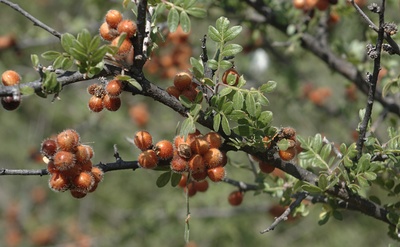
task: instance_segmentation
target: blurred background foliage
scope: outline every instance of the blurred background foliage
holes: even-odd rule
[[[47,186],[48,177],[30,176],[4,176],[0,178],[0,246],[184,246],[184,225],[186,214],[185,198],[182,189],[169,186],[159,189],[155,183],[159,172],[137,170],[107,173],[95,193],[80,200],[73,199],[69,193],[54,193]],[[201,55],[200,40],[219,16],[226,15],[232,23],[244,25],[243,35],[237,40],[245,49],[235,60],[236,69],[244,75],[250,85],[255,87],[271,79],[278,82],[277,91],[269,95],[270,110],[274,112],[274,126],[293,126],[301,136],[307,136],[321,133],[336,143],[350,143],[354,141],[354,131],[358,123],[358,110],[364,106],[366,97],[352,87],[350,82],[332,71],[315,57],[294,43],[292,47],[274,47],[271,43],[286,42],[288,38],[272,28],[244,21],[245,17],[256,15],[238,0],[200,1],[209,11],[206,20],[192,19],[193,30],[189,36],[177,33],[163,44],[146,67],[146,73],[149,79],[162,88],[172,85],[172,77],[178,71],[188,69],[188,57]],[[82,142],[92,145],[95,151],[94,163],[113,162],[113,145],[116,143],[123,160],[136,160],[139,151],[126,141],[126,137],[132,137],[137,130],[146,128],[153,136],[153,140],[173,139],[180,115],[152,100],[141,96],[123,95],[123,107],[117,112],[90,113],[87,106],[89,98],[86,88],[93,80],[67,86],[53,103],[51,97],[45,99],[34,96],[25,97],[20,108],[13,112],[0,111],[0,167],[9,168],[41,169],[46,165],[36,158],[42,140],[67,128],[74,128],[80,133]],[[190,232],[193,246],[344,246],[386,246],[394,241],[386,236],[387,225],[357,213],[345,212],[343,222],[333,220],[320,228],[317,223],[321,205],[310,205],[310,216],[281,223],[275,231],[262,235],[258,232],[271,224],[279,210],[278,199],[265,194],[254,196],[252,192],[248,192],[242,205],[234,208],[228,204],[227,195],[236,189],[229,184],[211,184],[206,193],[199,193],[190,199]],[[5,5],[0,5],[0,37],[12,37],[17,45],[10,48],[0,48],[0,71],[12,69],[21,73],[23,83],[37,79],[38,75],[31,66],[30,54],[60,49],[59,41],[30,22],[20,14]],[[85,27],[95,35],[107,10],[113,8],[122,11],[126,17],[134,18],[131,11],[122,7],[121,1],[56,1],[52,0],[16,1],[23,9],[60,32],[77,33]],[[337,10],[341,20],[330,27],[332,49],[364,69],[371,69],[371,63],[362,56],[369,32],[356,13],[340,0]],[[132,117],[132,106],[143,105],[148,109],[149,118],[146,126],[140,126]],[[252,174],[234,166],[228,166],[228,177],[253,183]],[[228,153],[228,157],[236,164],[247,165],[249,161],[244,153]],[[302,19],[302,12],[293,8],[290,1],[286,1],[287,15],[295,20]],[[376,133],[385,140],[385,122]],[[382,106],[375,104],[375,113],[379,113]],[[396,22],[394,15],[389,14],[387,19]],[[214,48],[210,41],[208,47],[211,55]],[[383,65],[390,59],[386,55]],[[392,5],[398,1],[387,1]],[[203,133],[209,131],[199,127]]]

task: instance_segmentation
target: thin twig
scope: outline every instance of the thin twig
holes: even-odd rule
[[[369,85],[368,97],[365,112],[365,114],[359,127],[359,137],[356,144],[358,153],[357,160],[361,157],[367,131],[368,125],[371,120],[373,105],[375,98],[376,85],[378,80],[378,75],[381,68],[380,66],[381,54],[381,49],[384,38],[384,27],[383,29],[384,22],[385,4],[385,0],[382,0],[382,4],[381,9],[379,13],[379,26],[378,37],[376,42],[373,74],[371,75],[367,75],[366,81]]]
[[[242,192],[253,190],[253,191],[258,190],[261,188],[257,185],[245,183],[244,182],[235,180],[225,177],[222,181],[229,184],[233,185],[239,188]]]
[[[293,210],[299,206],[300,204],[309,194],[308,192],[301,192],[296,195],[296,200],[290,204],[290,206],[285,210],[283,214],[278,217],[276,217],[274,221],[271,225],[271,226],[259,232],[262,234],[274,230],[279,223],[287,220],[290,213],[294,211]]]
[[[146,27],[147,19],[146,21],[147,11],[147,0],[140,0],[138,4],[137,30],[136,37],[136,41],[132,43],[134,44],[135,57],[133,67],[131,68],[134,72],[136,69],[139,73],[139,76],[142,76],[142,69],[146,61],[146,56],[144,53],[144,45],[143,47],[145,37],[147,36],[146,31]]]
[[[17,4],[11,2],[7,0],[0,0],[0,3],[6,4],[7,5],[15,10],[20,13],[28,19],[33,22],[36,26],[40,27],[54,36],[60,39],[61,37],[61,33],[51,28],[37,19],[31,15]]]

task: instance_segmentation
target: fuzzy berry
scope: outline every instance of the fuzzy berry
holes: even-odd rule
[[[215,182],[219,182],[223,180],[224,179],[226,174],[225,172],[225,168],[223,167],[216,167],[207,170],[208,177],[209,177],[211,181]]]
[[[139,155],[138,160],[139,165],[143,168],[148,169],[153,169],[157,166],[158,160],[158,158],[155,151],[153,150],[145,150]]]
[[[70,152],[64,151],[60,150],[62,151],[58,151],[54,156],[54,166],[55,166],[57,170],[62,171],[72,168],[74,165],[75,167],[75,155]]]
[[[112,97],[108,94],[103,97],[103,105],[107,110],[112,111],[117,111],[121,106],[121,101],[120,97]]]
[[[237,206],[241,204],[243,200],[244,193],[241,191],[234,191],[229,194],[228,199],[229,204],[233,206]]]
[[[164,160],[172,158],[173,154],[173,146],[171,142],[167,140],[163,140],[156,143],[155,148],[156,153],[159,158]]]
[[[51,174],[49,181],[49,187],[53,190],[57,192],[61,192],[66,191],[69,187],[70,185],[68,179],[59,172],[55,172]]]
[[[211,148],[203,155],[204,163],[207,167],[208,168],[212,168],[220,166],[222,166],[223,158],[224,158],[222,153],[219,149],[215,148]]]
[[[122,21],[123,17],[121,13],[117,10],[114,10],[112,9],[108,11],[105,17],[105,20],[110,27],[113,28],[117,28],[118,24]]]
[[[137,27],[136,23],[131,20],[125,19],[127,20],[122,20],[118,25],[117,29],[119,34],[125,33],[127,34],[126,38],[130,38],[135,35],[137,28]]]
[[[79,135],[75,130],[71,129],[67,129],[58,134],[56,138],[56,142],[59,149],[64,151],[68,151],[70,152],[75,151],[77,146],[78,146],[80,139]]]
[[[135,134],[134,141],[135,145],[141,150],[144,151],[148,149],[152,146],[152,137],[150,133],[146,131],[139,131]]]
[[[41,153],[45,156],[49,158],[53,156],[56,153],[57,149],[57,145],[55,140],[51,139],[46,139],[46,140],[42,142],[41,147]]]
[[[174,85],[178,90],[182,91],[189,88],[192,82],[192,77],[189,73],[185,72],[181,72],[177,74],[176,74],[173,81]]]
[[[102,98],[98,97],[94,95],[90,98],[88,105],[90,110],[94,112],[99,112],[103,110],[104,106],[103,107],[103,102]]]
[[[1,77],[3,85],[8,86],[12,86],[17,84],[20,83],[21,78],[19,74],[16,72],[12,70],[8,70],[4,72],[3,72]]]
[[[179,173],[186,172],[188,169],[188,164],[187,160],[186,160],[178,155],[174,155],[174,156],[170,163],[170,167],[173,172]]]
[[[113,96],[119,96],[121,94],[122,90],[122,85],[121,81],[115,79],[108,82],[108,83],[105,89],[108,95]]]
[[[209,132],[204,136],[205,140],[209,143],[210,148],[219,148],[222,144],[222,138],[218,133],[214,132]]]

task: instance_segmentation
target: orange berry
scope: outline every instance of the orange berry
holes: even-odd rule
[[[221,164],[221,166],[225,166],[227,164],[228,160],[228,158],[226,152],[222,152],[221,150],[221,153],[223,157]]]
[[[205,140],[209,143],[211,149],[212,148],[219,148],[222,144],[222,139],[220,135],[218,133],[214,132],[209,132],[204,136]]]
[[[103,110],[104,106],[103,107],[103,102],[102,98],[98,97],[94,95],[90,98],[88,105],[90,110],[94,112],[99,112]]]
[[[161,140],[163,141],[159,141],[155,146],[155,149],[156,153],[159,158],[164,160],[172,158],[173,154],[173,146],[171,142],[167,140]]]
[[[90,146],[86,145],[80,145],[78,146],[77,146],[75,154],[76,161],[79,163],[85,162],[89,160],[93,157],[93,150]]]
[[[175,135],[174,142],[174,147],[177,148],[178,148],[180,144],[182,144],[186,143],[185,141],[185,137],[183,136],[178,136],[180,135],[176,136]]]
[[[204,170],[199,172],[193,173],[191,174],[191,178],[195,181],[202,181],[206,179],[208,175],[207,176],[207,171],[205,168]]]
[[[57,145],[55,140],[51,139],[46,139],[46,140],[42,142],[41,147],[41,153],[45,156],[49,158],[53,156],[56,153],[57,149]]]
[[[108,83],[105,89],[108,95],[113,96],[119,96],[121,94],[122,90],[122,85],[121,81],[115,79],[108,82]]]
[[[117,54],[120,55],[125,55],[129,53],[132,48],[132,44],[130,40],[128,39],[124,39],[119,48]],[[117,46],[119,42],[120,36],[119,36],[112,40],[111,45],[117,47]]]
[[[296,9],[303,9],[305,8],[306,0],[293,0],[293,4]]]
[[[279,150],[279,155],[281,159],[285,161],[289,161],[293,159],[296,155],[296,147],[294,146],[295,147],[290,147],[286,150]]]
[[[148,108],[146,104],[144,103],[140,103],[130,107],[129,111],[129,115],[130,115],[132,121],[138,125],[140,127],[146,126],[149,121],[150,116]]]
[[[103,100],[103,105],[107,110],[112,111],[117,111],[121,106],[121,101],[120,97],[112,97],[108,94],[104,96],[102,102]]]
[[[148,149],[152,146],[152,137],[150,133],[146,131],[139,131],[135,134],[134,141],[135,145],[141,150],[144,151]]]
[[[186,194],[190,197],[194,196],[197,192],[196,188],[195,188],[193,183],[189,183],[186,188],[185,186],[184,189],[185,194]]]
[[[237,206],[241,204],[243,200],[243,195],[245,194],[241,191],[234,191],[229,194],[228,199],[229,204],[233,206]]]
[[[78,190],[70,190],[70,193],[74,198],[79,199],[80,199],[86,196],[87,194],[87,192],[83,192]]]
[[[207,180],[202,180],[204,181],[197,182],[193,182],[194,186],[194,188],[197,190],[195,191],[203,192],[207,191],[207,190],[209,186],[209,184]]]
[[[105,17],[105,20],[110,27],[115,29],[122,20],[122,14],[118,11],[113,9],[108,11]]]
[[[98,167],[94,166],[94,168],[93,166],[91,170],[92,176],[93,176],[96,183],[98,183],[102,181],[104,177],[104,173],[103,170]]]
[[[315,7],[319,0],[306,0],[305,3],[305,8],[308,10],[310,10]]]
[[[316,8],[321,11],[323,11],[327,9],[328,9],[329,5],[330,5],[329,0],[319,0],[316,4]]]
[[[229,68],[231,69],[226,70],[223,75],[222,77],[222,81],[224,84],[228,84],[233,86],[237,86],[237,85],[239,81],[240,76],[238,72],[233,68]],[[233,75],[234,76],[234,80],[233,80],[234,82],[230,84],[228,82],[228,77],[229,75]]]
[[[178,99],[179,99],[179,97],[181,94],[181,89],[180,91],[177,87],[173,86],[169,86],[171,87],[166,88],[166,92],[170,95]]]
[[[74,165],[75,167],[75,155],[70,152],[64,151],[60,150],[62,151],[58,151],[54,156],[54,166],[55,166],[57,170],[62,171],[72,168]]]
[[[219,182],[223,180],[224,179],[226,174],[225,173],[225,168],[223,167],[216,167],[207,170],[207,174],[211,181],[215,182]]]
[[[223,158],[223,154],[222,153],[219,149],[215,148],[210,148],[203,156],[204,163],[207,167],[208,168],[212,168],[217,167],[222,165]]]
[[[205,167],[202,156],[198,154],[195,155],[189,159],[189,163],[188,161],[190,172],[191,170],[193,174],[194,173],[203,172],[205,169]]]
[[[49,187],[53,190],[58,192],[62,192],[67,190],[68,189],[70,185],[68,179],[59,172],[55,172],[51,174],[49,181]]]
[[[56,138],[56,142],[59,149],[65,151],[71,152],[76,150],[76,148],[79,143],[80,139],[79,135],[75,130],[71,129],[67,129],[58,134]]]
[[[192,151],[192,153],[203,155],[204,154],[209,150],[209,143],[203,138],[197,138],[191,142],[190,147]]]
[[[178,184],[178,186],[182,188],[186,187],[187,179],[187,175],[183,174],[182,174],[181,178]]]
[[[100,36],[105,40],[110,41],[117,37],[117,31],[114,29],[110,29],[110,28],[107,22],[105,22],[100,26],[99,31]]]
[[[52,174],[52,173],[59,172],[57,168],[55,166],[53,161],[50,161],[47,165],[47,171]]]
[[[147,169],[153,169],[157,166],[158,160],[158,158],[155,151],[153,150],[145,150],[139,155],[138,160],[140,167]]]
[[[20,83],[21,78],[19,74],[15,71],[11,70],[8,70],[2,73],[2,83],[6,86],[12,86],[17,84]]]
[[[188,169],[188,162],[183,158],[178,155],[174,155],[173,158],[170,163],[170,167],[173,172],[179,173],[186,172]]]
[[[126,20],[122,20],[118,25],[117,29],[119,34],[125,33],[128,35],[125,37],[129,38],[135,35],[137,28],[137,27],[136,23],[131,20],[127,19]]]
[[[91,189],[95,181],[94,178],[91,173],[85,171],[83,172],[82,172],[72,180],[72,182],[75,188],[73,189],[76,190],[86,193]]]
[[[181,96],[182,95],[189,99],[189,101],[193,102],[195,99],[198,93],[197,90],[191,87],[190,87],[186,89],[185,89],[181,92]]]
[[[91,172],[91,171],[93,167],[92,161],[90,160],[85,161],[80,163],[77,163],[77,167],[78,165],[81,172],[82,171]]]
[[[272,173],[275,169],[276,168],[272,165],[266,162],[260,161],[259,164],[259,168],[261,172],[262,170],[262,172],[267,174]]]
[[[190,86],[192,82],[192,77],[189,73],[185,72],[181,72],[177,74],[176,74],[173,81],[174,85],[178,90],[182,91],[190,87]]]

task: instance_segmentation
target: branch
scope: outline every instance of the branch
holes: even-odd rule
[[[33,22],[35,26],[39,26],[40,27],[54,36],[60,39],[61,37],[61,33],[60,33],[55,30],[51,28],[34,17],[27,12],[23,9],[17,4],[15,4],[7,0],[0,0],[0,3],[7,5],[15,10],[20,13],[28,19]]]
[[[225,177],[222,181],[226,183],[230,184],[237,187],[242,191],[260,190],[259,189],[261,188],[257,185],[245,183],[244,182],[235,180]]]
[[[146,54],[144,54],[144,48],[143,50],[144,40],[149,33],[146,33],[146,27],[149,27],[146,20],[147,12],[147,0],[140,0],[138,5],[137,30],[137,31],[134,42],[132,42],[134,49],[135,56],[134,59],[134,64],[131,69],[132,70],[141,75],[142,75],[142,69],[147,59]]]

